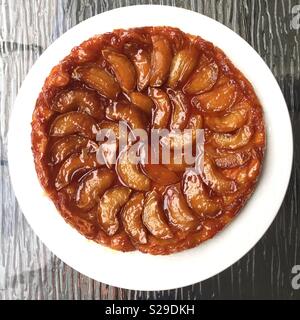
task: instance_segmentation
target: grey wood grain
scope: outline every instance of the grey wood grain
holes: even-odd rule
[[[299,148],[300,128],[300,31],[292,29],[291,22],[293,5],[300,4],[300,0],[253,0],[171,1],[121,0],[115,1],[77,0],[0,0],[0,165],[0,299],[147,299],[272,298],[300,299],[300,292],[291,287],[291,269],[296,264],[300,264],[300,221],[299,200],[300,152]],[[20,211],[9,180],[7,157],[7,134],[9,117],[17,91],[31,66],[41,53],[58,37],[72,26],[96,14],[121,6],[150,3],[155,4],[174,5],[196,11],[218,20],[239,34],[256,49],[271,69],[283,92],[289,109],[294,131],[295,147],[293,170],[287,194],[276,219],[261,241],[243,258],[225,271],[206,281],[175,290],[156,292],[131,291],[108,286],[94,281],[78,273],[55,257],[36,237]]]

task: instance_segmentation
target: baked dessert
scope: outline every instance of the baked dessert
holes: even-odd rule
[[[138,250],[152,254],[168,254],[191,248],[212,237],[232,220],[245,204],[254,189],[261,171],[265,147],[265,134],[262,108],[251,85],[220,49],[199,37],[184,33],[178,29],[169,27],[146,27],[126,30],[118,30],[91,38],[72,50],[50,73],[37,100],[32,119],[32,147],[37,174],[41,184],[65,220],[87,238],[114,249],[124,251]],[[131,163],[128,158],[128,149],[137,142],[132,137],[121,150],[116,144],[113,150],[102,141],[97,141],[97,134],[107,128],[119,138],[118,125],[120,121],[126,121],[129,133],[135,129],[143,129],[149,136],[153,129],[182,130],[186,128],[193,130],[202,129],[204,133],[204,151],[201,170],[194,171],[195,165],[184,162],[154,163]],[[100,147],[106,163],[100,163],[97,157]],[[111,161],[112,155],[116,156],[117,162]]]

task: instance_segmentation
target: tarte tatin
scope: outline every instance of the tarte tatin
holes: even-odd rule
[[[32,147],[37,174],[41,184],[65,220],[87,238],[114,249],[124,251],[138,250],[152,254],[168,254],[194,247],[212,237],[231,221],[242,208],[253,191],[261,171],[265,147],[265,134],[262,108],[251,84],[219,48],[197,36],[190,35],[171,27],[143,27],[97,35],[74,48],[69,55],[53,68],[46,80],[37,100],[32,119]],[[151,129],[204,129],[204,143],[203,170],[196,172],[186,163],[133,164],[127,161],[127,147],[117,151],[117,162],[103,164],[96,160],[100,143],[95,136],[104,129],[117,130],[119,121],[126,121],[129,130],[144,129],[150,134]]]

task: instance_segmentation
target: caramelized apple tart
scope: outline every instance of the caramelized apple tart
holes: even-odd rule
[[[145,27],[126,30],[118,30],[91,38],[72,50],[50,73],[37,100],[32,119],[32,147],[37,174],[41,184],[65,220],[87,238],[114,249],[124,251],[138,250],[152,254],[168,254],[194,247],[212,237],[231,221],[245,204],[255,187],[261,170],[265,147],[265,134],[262,108],[250,83],[219,48],[197,36],[190,35],[172,27]],[[121,139],[118,125],[120,121],[126,122],[128,131],[143,129],[148,135],[154,129],[180,130],[187,129],[202,129],[204,134],[204,151],[202,159],[202,170],[195,172],[193,164],[173,161],[166,163],[132,163],[129,159],[128,147],[135,143],[133,134],[123,149],[97,140],[97,134],[106,128],[116,133],[117,139]],[[105,155],[105,163],[99,163],[97,156],[100,146]],[[194,136],[189,143],[196,144]]]

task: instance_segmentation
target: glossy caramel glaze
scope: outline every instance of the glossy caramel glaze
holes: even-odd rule
[[[114,249],[124,251],[138,250],[152,254],[168,254],[191,248],[212,237],[234,218],[241,209],[253,191],[261,170],[265,146],[265,135],[262,108],[250,83],[233,65],[221,50],[199,37],[186,34],[177,29],[169,27],[147,27],[127,30],[118,30],[91,38],[73,49],[71,53],[52,69],[37,100],[32,120],[32,147],[37,174],[43,187],[65,220],[86,237]],[[127,149],[120,150],[104,144],[102,150],[107,160],[106,165],[100,165],[96,160],[97,149],[96,132],[105,128],[115,129],[120,120],[128,121],[128,129],[144,129],[148,132],[153,128],[182,129],[186,128],[205,129],[204,168],[197,176],[188,164],[143,164],[133,165],[127,162]],[[115,151],[118,159],[115,165],[110,160]]]

